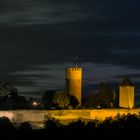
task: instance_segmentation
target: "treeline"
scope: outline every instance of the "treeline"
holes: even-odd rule
[[[96,92],[92,91],[86,94],[89,96],[87,96],[82,98],[82,108],[118,108],[119,106],[119,91],[118,87],[113,89],[109,83],[105,82],[101,82],[99,85],[98,90]]]
[[[79,103],[76,97],[68,95],[65,91],[57,90],[59,91],[51,90],[47,90],[43,96],[42,98],[42,102],[44,106],[45,109],[74,109],[81,108],[79,109],[85,108],[83,109],[94,108],[118,108],[119,106],[119,93],[118,88],[114,90],[112,88],[110,84],[105,82],[101,82],[103,83],[100,83],[97,91],[95,92],[86,92],[87,96],[83,97],[82,95],[82,105],[78,107]]]
[[[84,97],[82,95],[82,104],[83,105],[79,106],[79,102],[77,98],[74,96],[67,94],[65,90],[47,90],[40,99],[34,98],[32,97],[26,98],[23,96],[19,95],[17,88],[12,85],[12,84],[8,82],[7,84],[6,82],[0,90],[0,110],[4,110],[23,109],[65,109],[92,108],[117,108],[118,106],[119,94],[117,88],[116,90],[112,90],[111,85],[108,83],[100,83],[99,86],[98,91],[93,93],[86,92],[88,96]]]
[[[3,84],[3,85],[0,89],[0,110],[6,110],[23,109],[75,109],[77,108],[79,103],[76,97],[74,96],[69,95],[63,90],[47,90],[44,94],[41,99],[30,97],[26,98],[23,96],[19,95],[17,88],[11,83],[9,82],[7,82]]]
[[[53,118],[51,118],[46,121],[45,122],[45,128],[48,132],[53,133],[54,131],[59,134],[65,133],[67,136],[69,132],[73,135],[77,136],[78,137],[94,136],[96,137],[105,136],[110,136],[108,137],[117,136],[132,136],[139,135],[140,125],[140,115],[133,114],[129,114],[125,115],[126,114],[120,115],[119,114],[115,116],[117,117],[108,117],[103,121],[99,121],[98,119],[90,120],[85,120],[80,119],[76,121],[72,122],[67,125],[63,125],[57,120]]]
[[[80,119],[72,122],[67,125],[62,125],[58,120],[49,117],[45,119],[44,124],[44,129],[33,130],[30,123],[28,122],[21,123],[19,126],[15,126],[15,124],[11,122],[8,118],[4,117],[0,118],[0,126],[1,136],[10,137],[10,138],[19,139],[24,138],[24,139],[29,137],[37,139],[72,139],[90,139],[105,137],[113,139],[121,136],[128,137],[128,136],[133,138],[137,136],[139,136],[140,124],[140,115],[133,114],[121,115],[118,114],[115,118],[109,117],[104,120],[105,121],[100,121],[96,119],[95,119],[91,121],[84,121]]]

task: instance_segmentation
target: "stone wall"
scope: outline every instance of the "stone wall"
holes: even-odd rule
[[[94,109],[92,110],[23,110],[5,111],[0,111],[0,117],[5,116],[11,119],[11,121],[12,121],[18,124],[26,121],[30,122],[34,128],[44,127],[43,126],[44,119],[46,116],[50,116],[60,120],[60,122],[67,122],[79,119],[79,118],[82,119],[91,120],[96,118],[102,121],[103,120],[107,117],[114,117],[118,114],[122,115],[123,114],[129,114],[127,113],[134,114],[139,114],[140,110],[140,109]]]

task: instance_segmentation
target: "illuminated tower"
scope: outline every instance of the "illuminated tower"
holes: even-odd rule
[[[134,106],[134,99],[135,95],[134,94],[134,84],[127,78],[125,78],[120,85],[119,90],[119,107],[128,108],[132,109]]]
[[[66,68],[66,89],[68,94],[74,96],[78,99],[79,103],[79,107],[81,105],[81,101],[82,85],[82,68],[77,66],[77,65],[75,62],[73,67]]]

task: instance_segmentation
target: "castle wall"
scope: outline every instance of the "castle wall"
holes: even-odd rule
[[[127,113],[134,114],[139,114],[140,110],[140,108],[138,109],[102,109],[84,110],[24,110],[6,111],[0,111],[0,117],[5,116],[11,119],[11,121],[15,122],[15,123],[19,124],[26,121],[30,122],[33,128],[42,128],[43,126],[44,119],[46,116],[50,116],[60,120],[61,123],[64,123],[79,119],[80,118],[86,120],[91,120],[96,118],[100,120],[101,121],[105,119],[107,117],[114,117],[118,114],[122,115],[123,114],[129,114]]]

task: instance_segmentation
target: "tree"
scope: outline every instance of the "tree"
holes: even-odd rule
[[[44,121],[44,128],[47,130],[53,130],[59,128],[60,124],[59,120],[56,119],[52,117],[47,116]]]
[[[0,117],[0,131],[3,132],[10,132],[14,131],[15,128],[14,127],[12,123],[9,118],[4,116],[5,117]]]
[[[99,101],[101,106],[104,108],[106,108],[111,107],[111,103],[113,103],[113,95],[112,90],[110,84],[103,82],[101,83],[100,84],[98,96],[99,99],[97,100]]]
[[[70,105],[73,106],[71,107],[75,109],[79,104],[79,103],[78,99],[74,96],[71,95],[69,96],[70,100]]]
[[[23,124],[22,122],[18,128],[18,130],[26,132],[31,132],[32,128],[31,124],[29,123],[31,122],[23,122]]]
[[[4,96],[4,97],[0,99],[0,109],[28,109],[29,108],[28,103],[25,97],[23,96],[14,95],[8,94],[10,95]]]
[[[43,95],[42,100],[43,104],[46,109],[50,109],[55,106],[53,102],[53,99],[56,92],[55,90],[47,90],[45,94]]]
[[[11,82],[7,82],[3,84],[2,91],[4,96],[9,95],[7,94],[14,95],[18,95],[18,92],[16,87],[14,87],[14,86]]]
[[[42,102],[43,102],[45,108],[48,109],[56,108],[61,109],[66,109],[70,107],[71,106],[72,108],[76,108],[77,107],[79,103],[78,99],[74,96],[68,94],[64,91],[60,90],[54,91],[56,90],[50,90],[46,91],[46,92],[42,98]]]
[[[65,91],[57,91],[55,95],[54,94],[53,102],[56,106],[57,107],[63,109],[69,108],[68,107],[70,103],[70,99],[68,95],[68,93],[67,95]]]

